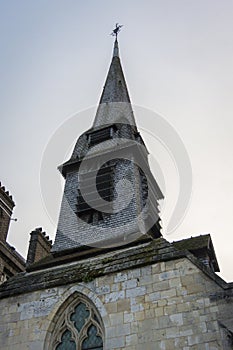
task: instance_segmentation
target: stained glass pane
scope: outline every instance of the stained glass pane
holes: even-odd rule
[[[80,331],[84,325],[90,313],[90,311],[89,311],[84,303],[80,302],[76,308],[75,309],[74,313],[72,313],[70,318],[74,323],[75,326],[79,333]]]
[[[91,325],[88,330],[88,337],[83,341],[82,346],[82,350],[103,350],[103,342],[101,337],[99,336],[97,336],[97,330],[95,326],[93,325]]]
[[[61,339],[61,343],[56,347],[56,350],[75,350],[76,348],[75,342],[71,340],[71,332],[68,330],[66,330],[63,334]]]

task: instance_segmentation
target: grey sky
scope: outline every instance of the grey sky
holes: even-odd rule
[[[98,103],[111,58],[113,41],[109,34],[117,21],[124,24],[119,40],[121,58],[132,102],[155,111],[163,116],[178,132],[188,152],[192,164],[194,180],[192,201],[184,221],[167,240],[175,240],[207,232],[211,233],[221,270],[221,276],[228,280],[233,280],[232,263],[233,166],[232,162],[233,102],[232,94],[233,88],[233,2],[229,0],[201,0],[117,1],[36,1],[0,1],[0,114],[1,118],[0,139],[1,165],[0,179],[14,197],[16,204],[14,216],[18,218],[18,223],[12,222],[8,241],[26,256],[30,230],[41,225],[53,239],[56,229],[47,216],[41,200],[39,178],[41,160],[47,144],[56,130],[72,115]],[[172,204],[178,191],[171,175],[176,173],[165,155],[163,166],[165,181],[167,175],[167,193]],[[149,135],[145,133],[144,137],[151,152],[155,154],[157,149]],[[54,198],[54,211],[59,213],[61,188]],[[63,162],[64,154],[53,157],[57,165]],[[170,211],[169,204],[163,219],[165,226]],[[61,181],[58,172],[54,169],[55,181]],[[76,136],[82,131],[82,124]]]

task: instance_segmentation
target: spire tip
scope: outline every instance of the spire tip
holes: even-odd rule
[[[113,57],[119,57],[119,50],[117,38],[116,37],[114,44]]]

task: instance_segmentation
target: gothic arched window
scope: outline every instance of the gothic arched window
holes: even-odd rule
[[[62,308],[62,309],[58,316],[57,320],[53,320],[57,323],[53,332],[52,338],[51,350],[103,350],[103,327],[101,319],[92,303],[81,296],[77,297],[70,303],[68,304],[66,308]]]

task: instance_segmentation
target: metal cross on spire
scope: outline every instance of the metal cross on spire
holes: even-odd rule
[[[111,34],[111,35],[116,37],[116,41],[117,40],[117,36],[121,29],[123,25],[118,25],[120,24],[116,23],[115,30],[114,28]]]

